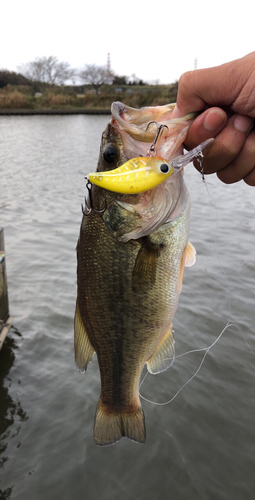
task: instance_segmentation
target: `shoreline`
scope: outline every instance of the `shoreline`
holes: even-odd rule
[[[110,109],[83,109],[85,108],[69,109],[60,108],[58,109],[0,109],[0,116],[3,115],[64,115],[77,114],[98,115],[110,115],[111,113]]]

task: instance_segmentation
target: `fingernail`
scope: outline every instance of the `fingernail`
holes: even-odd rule
[[[253,119],[247,116],[241,115],[236,115],[234,119],[234,125],[235,129],[241,132],[243,132],[245,133],[249,131],[253,125]]]
[[[205,129],[209,131],[215,131],[226,122],[226,114],[223,110],[219,109],[215,110],[213,110],[209,111],[205,118],[204,122],[203,124]]]

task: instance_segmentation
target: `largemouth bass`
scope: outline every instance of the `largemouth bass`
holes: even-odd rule
[[[110,445],[125,436],[137,442],[145,442],[145,422],[139,396],[139,383],[142,370],[146,363],[150,373],[155,374],[165,370],[172,364],[174,357],[174,344],[172,324],[181,291],[184,267],[195,263],[195,248],[188,242],[189,232],[189,195],[183,179],[181,168],[173,168],[174,160],[183,166],[182,147],[189,125],[193,118],[192,114],[180,119],[171,120],[173,105],[143,108],[139,110],[132,109],[121,103],[113,103],[111,120],[103,133],[96,176],[90,175],[90,179],[93,184],[82,221],[77,248],[77,299],[75,317],[75,360],[79,369],[84,372],[94,353],[97,354],[101,378],[101,392],[96,412],[94,427],[94,438],[97,445]],[[134,181],[127,189],[127,168],[131,168],[130,175],[144,176],[138,190],[133,191]],[[154,171],[163,178],[159,181],[147,182]],[[114,186],[118,174],[118,189]],[[161,134],[156,135],[160,126]]]

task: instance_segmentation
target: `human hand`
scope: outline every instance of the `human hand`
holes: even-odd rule
[[[215,137],[212,148],[206,152],[203,167],[206,174],[216,172],[219,178],[226,183],[233,183],[242,179],[249,185],[255,185],[255,130],[253,130],[255,111],[255,51],[243,58],[217,67],[185,73],[180,79],[177,100],[177,106],[173,112],[172,118],[182,116],[192,111],[203,111],[191,124],[185,143],[186,149],[191,149],[210,137]]]

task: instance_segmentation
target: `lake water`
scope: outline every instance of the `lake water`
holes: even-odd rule
[[[209,346],[220,336],[218,342],[210,349],[198,374],[179,393],[171,403],[162,406],[143,401],[147,431],[147,440],[144,446],[124,439],[112,447],[99,448],[93,442],[93,421],[100,388],[99,373],[96,356],[84,376],[75,369],[73,357],[73,319],[76,294],[76,246],[81,218],[81,206],[85,193],[84,175],[96,168],[101,134],[109,118],[105,116],[73,116],[46,116],[0,117],[0,226],[4,226],[10,309],[14,325],[0,354],[0,498],[15,500],[90,500],[94,499],[149,500],[253,500],[255,496],[255,244],[255,189],[242,183],[226,186],[214,176],[207,177],[209,194],[198,172],[190,165],[186,167],[185,174],[192,200],[191,239],[197,251],[197,264],[185,271],[183,290],[174,324],[177,355]],[[160,375],[146,377],[140,393],[146,398],[159,403],[170,401],[198,368],[206,351],[198,351],[177,358],[172,368]],[[220,335],[228,320],[235,324]]]

